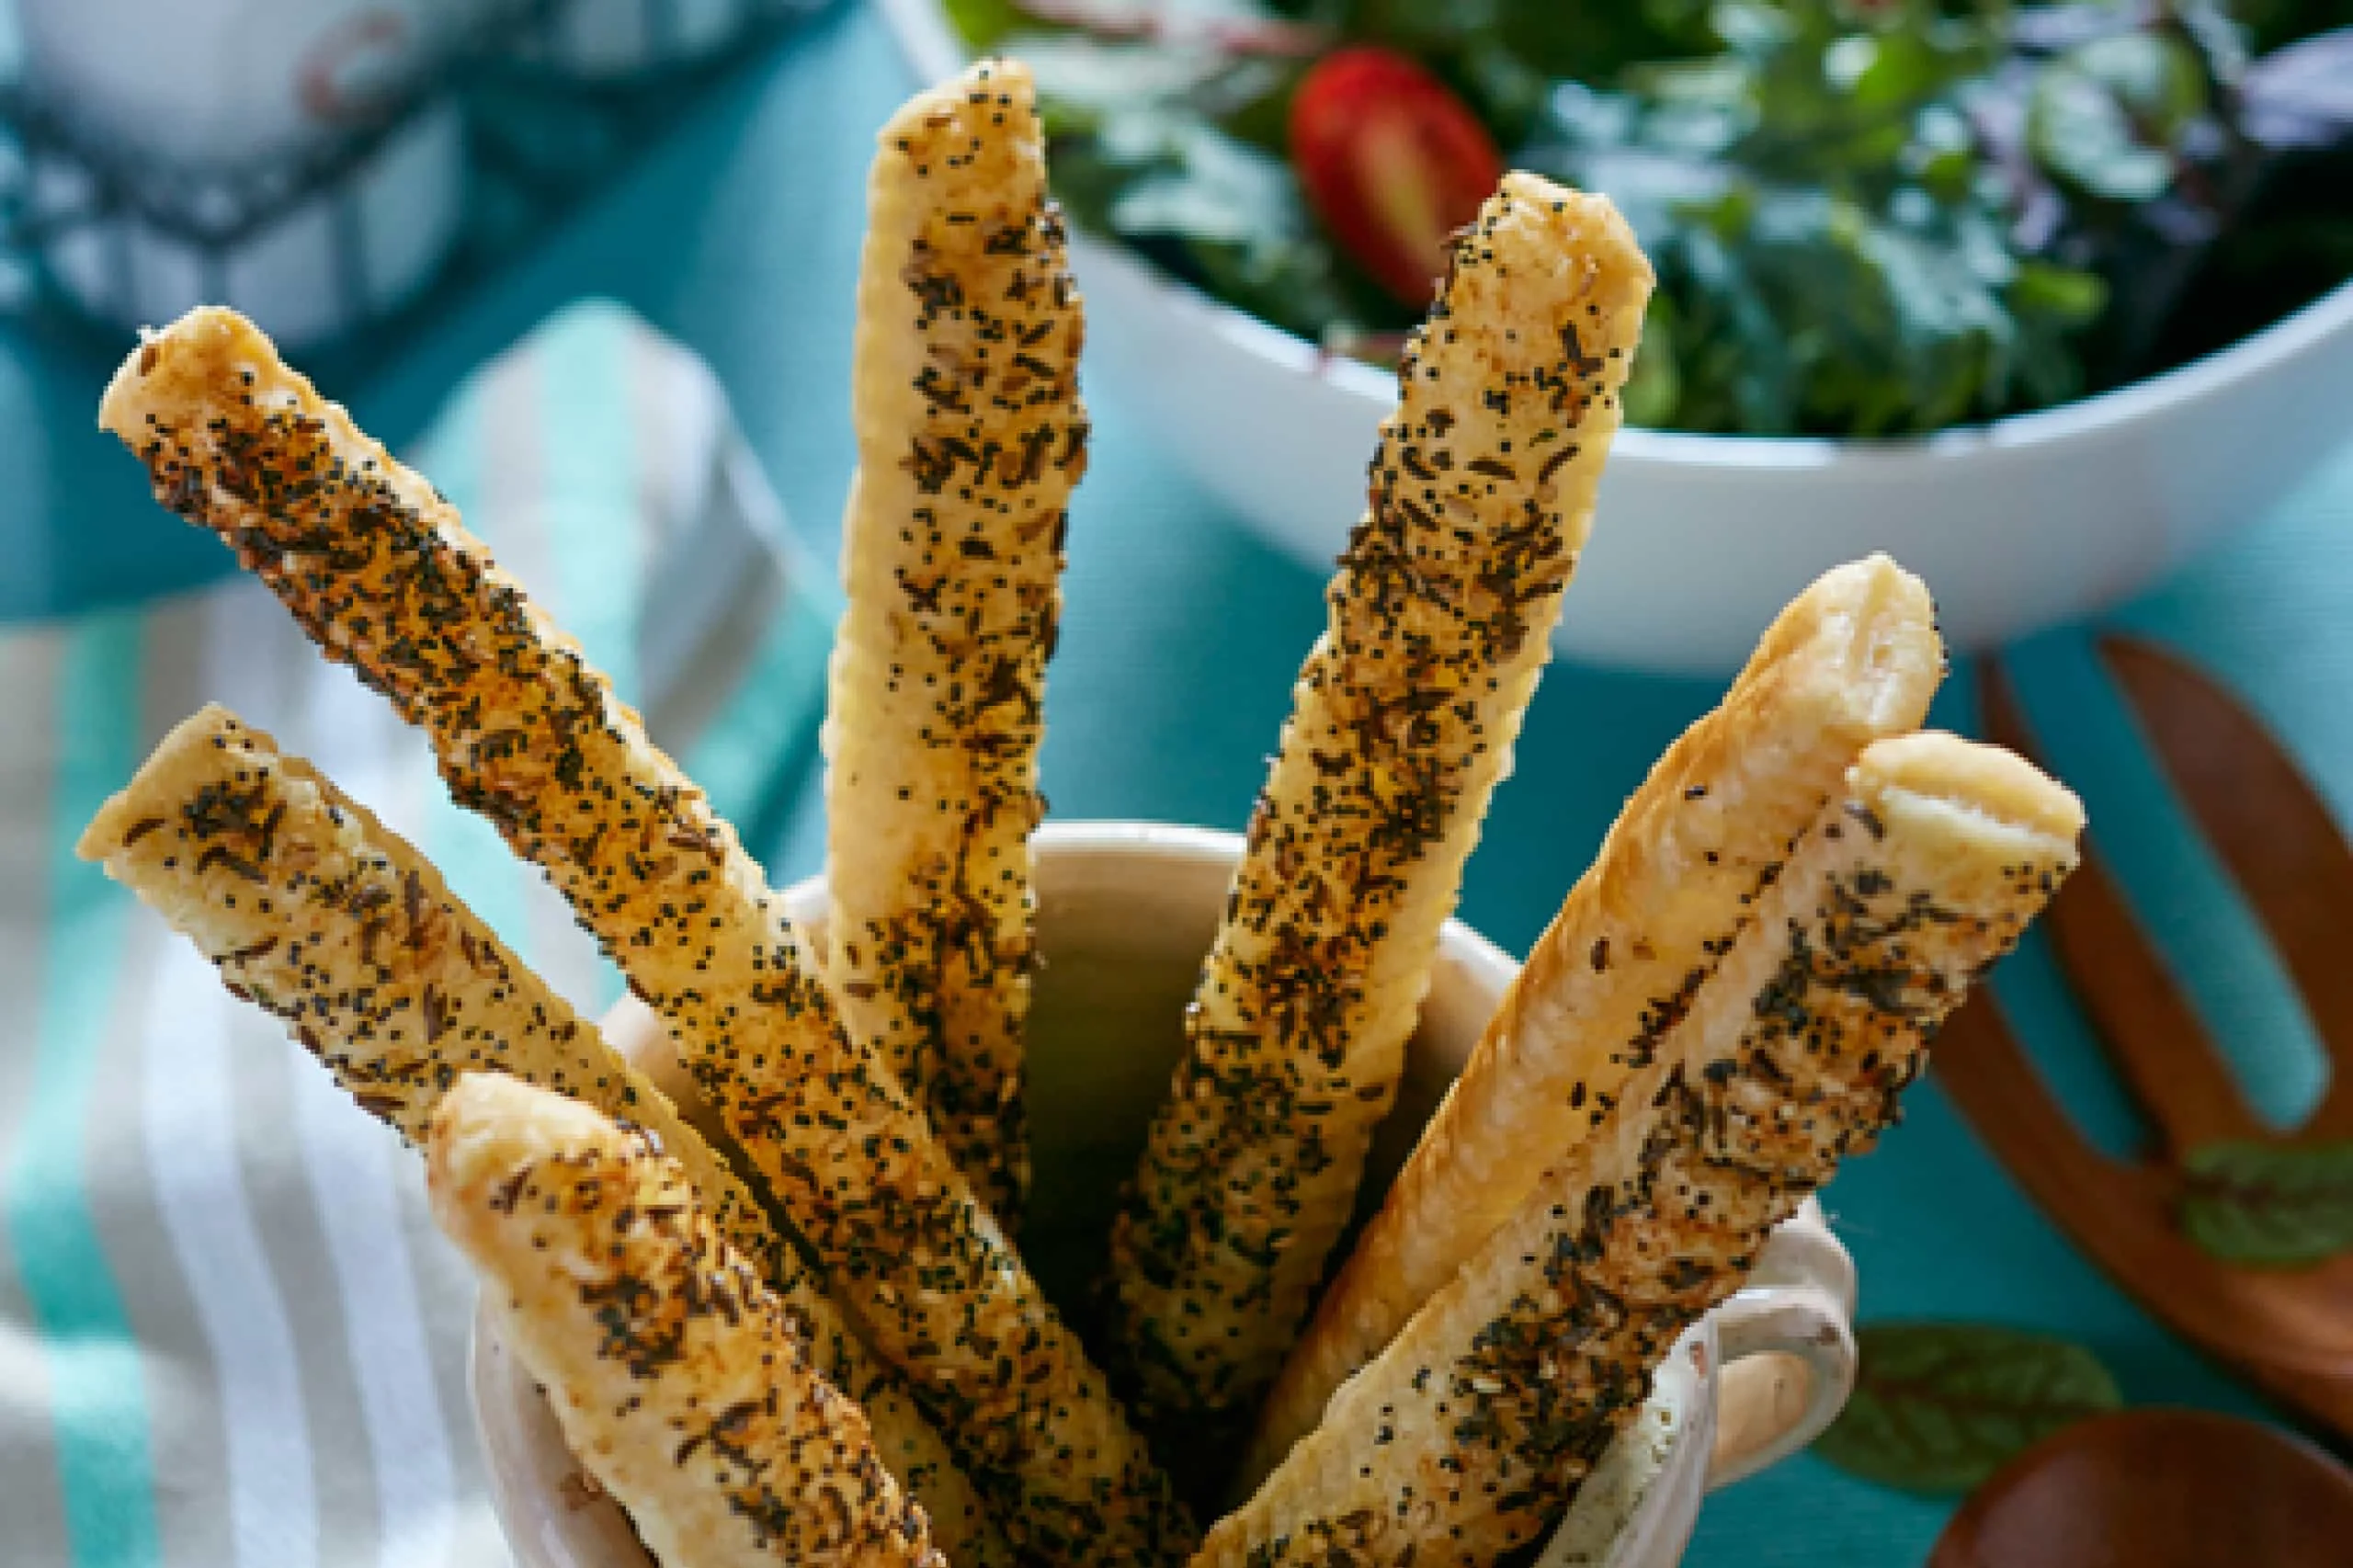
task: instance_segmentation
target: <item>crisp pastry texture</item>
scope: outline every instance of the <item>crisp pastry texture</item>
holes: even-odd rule
[[[1188,1047],[1114,1229],[1108,1308],[1120,1367],[1155,1421],[1220,1425],[1246,1414],[1276,1373],[1354,1201],[1370,1134],[1389,1107],[1435,952],[1494,786],[1503,775],[1580,549],[1653,278],[1631,230],[1608,201],[1515,172],[1457,239],[1448,282],[1400,364],[1400,395],[1370,470],[1370,509],[1355,529],[1327,594],[1328,627],[1309,654],[1187,1023]]]
[[[1041,1293],[1011,1243],[872,1049],[846,1031],[806,974],[750,983],[786,992],[787,1007],[702,1010],[677,1034],[682,1062],[821,1258],[880,1348],[904,1368],[1024,1561],[1048,1564],[1183,1562],[1198,1537],[1192,1523],[1083,1346]]]
[[[307,764],[217,705],[180,723],[86,828],[78,848],[151,905],[215,963],[231,992],[277,1016],[361,1106],[421,1144],[433,1108],[464,1072],[496,1071],[575,1098],[654,1133],[691,1180],[715,1226],[771,1285],[808,1341],[826,1379],[867,1406],[885,1460],[935,1514],[935,1534],[965,1562],[1004,1562],[1007,1554],[971,1486],[897,1378],[875,1361],[740,1180],[671,1106],[456,897],[429,861]]]
[[[1540,1532],[1647,1393],[1652,1370],[1684,1329],[1740,1285],[1771,1230],[1896,1117],[1898,1093],[1924,1069],[1926,1041],[1986,967],[2006,950],[2075,863],[2083,815],[2071,794],[2013,756],[1938,733],[1883,740],[1868,748],[1762,896],[1759,910],[1680,1021],[1648,1046],[1616,1099],[1587,1109],[1594,1126],[1385,1349],[1334,1395],[1318,1427],[1300,1442],[1246,1505],[1211,1531],[1199,1565],[1488,1564]]]
[[[420,1143],[435,1104],[464,1072],[498,1071],[578,1099],[656,1134],[694,1181],[716,1225],[767,1277],[790,1283],[807,1272],[733,1173],[682,1122],[668,1099],[633,1070],[450,892],[433,865],[304,760],[280,752],[272,737],[215,704],[181,722],[85,829],[78,851],[137,894],[213,961],[232,992],[275,1015],[362,1107]]]
[[[816,1371],[796,1320],[706,1214],[695,1183],[655,1135],[620,1126],[588,1105],[503,1075],[468,1074],[439,1099],[426,1133],[428,1185],[437,1221],[482,1273],[506,1343],[545,1389],[572,1453],[624,1507],[653,1556],[671,1568],[876,1568],[897,1564],[946,1568],[922,1510],[902,1490],[875,1450],[863,1413]]]
[[[1016,62],[982,61],[956,81],[916,96],[882,130],[871,173],[851,392],[859,460],[843,529],[847,608],[835,642],[827,726],[828,975],[848,1028],[872,1041],[1003,1224],[1017,1225],[1028,1176],[1022,1090],[1022,1033],[1034,955],[1029,835],[1043,812],[1037,779],[1046,666],[1056,639],[1067,502],[1085,467],[1088,424],[1076,390],[1084,312],[1068,270],[1063,219],[1047,195],[1043,140],[1029,71]]]
[[[1881,555],[1828,572],[1781,613],[1720,707],[1696,722],[1657,763],[1544,934],[1282,1369],[1242,1474],[1254,1484],[1314,1425],[1334,1389],[1381,1349],[1514,1210],[1539,1177],[1586,1134],[1589,1108],[1609,1104],[1656,1037],[1674,1024],[1748,917],[1760,874],[1782,859],[1868,743],[1918,727],[1943,671],[1943,652],[1927,588]]]
[[[1108,1391],[872,1046],[850,1035],[762,870],[705,797],[648,738],[638,717],[462,528],[449,505],[315,394],[247,322],[206,310],[148,339],[110,386],[103,415],[147,460],[159,498],[224,536],[330,653],[348,660],[430,737],[453,796],[490,818],[518,853],[539,864],[672,1034],[683,1062],[725,1120],[871,1345],[905,1374],[1014,1547],[1037,1562],[1181,1560],[1194,1538],[1189,1522]]]

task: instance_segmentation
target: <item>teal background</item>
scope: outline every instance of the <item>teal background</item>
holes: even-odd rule
[[[847,411],[851,303],[870,136],[913,83],[878,18],[862,9],[833,14],[729,75],[659,144],[544,243],[388,351],[320,364],[324,385],[394,445],[415,432],[456,380],[567,301],[592,294],[617,298],[710,359],[779,494],[814,546],[830,552],[852,462]],[[1094,464],[1074,513],[1064,637],[1053,674],[1045,782],[1056,814],[1242,824],[1288,701],[1290,677],[1321,621],[1320,580],[1272,552],[1174,468],[1110,384],[1088,383],[1097,426]],[[1962,1127],[1933,1080],[1911,1097],[1909,1121],[1827,1195],[1835,1224],[1860,1262],[1864,1317],[1973,1317],[2064,1334],[2096,1348],[2137,1402],[2260,1408],[2107,1284],[2031,1208]],[[2290,1118],[2325,1078],[2310,1029],[2234,893],[2170,795],[2077,628],[2037,638],[2010,655],[2056,767],[2086,798],[2100,846],[2264,1106]],[[0,619],[31,619],[142,597],[228,571],[226,551],[152,506],[136,467],[92,426],[97,389],[123,344],[93,329],[5,322],[0,339]],[[2276,726],[2344,814],[2353,776],[2353,445],[2343,460],[2276,516],[2258,518],[2170,583],[2112,619],[2194,654]],[[1506,947],[1520,949],[1541,927],[1652,757],[1717,695],[1715,686],[1556,665],[1547,677],[1464,890],[1463,915]],[[1884,1492],[1802,1458],[1711,1502],[1689,1560],[1697,1566],[1920,1563],[1950,1505]],[[2030,946],[2001,973],[2001,989],[2049,1074],[2097,1139],[2129,1149],[2136,1131],[2041,951]],[[779,879],[815,869],[806,800],[797,821],[768,846]],[[1967,728],[1972,680],[1959,670],[1938,715]],[[2349,396],[2313,416],[2345,419]]]

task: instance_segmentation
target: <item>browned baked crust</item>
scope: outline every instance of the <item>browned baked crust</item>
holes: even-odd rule
[[[542,1385],[574,1456],[626,1508],[638,1533],[659,1562],[699,1568],[947,1568],[920,1507],[907,1498],[875,1450],[863,1413],[817,1372],[794,1317],[705,1213],[696,1184],[653,1134],[619,1126],[588,1105],[501,1075],[469,1074],[438,1099],[424,1135],[435,1218],[478,1267],[506,1346]]]
[[[1246,1506],[1214,1527],[1197,1562],[1204,1567],[1486,1564],[1543,1528],[1647,1392],[1651,1372],[1682,1330],[1741,1283],[1771,1229],[1895,1117],[1897,1095],[1923,1068],[1926,1041],[1985,966],[2005,952],[2075,863],[2082,812],[2071,794],[2014,756],[1945,735],[1923,733],[1872,744],[1761,900],[1759,915],[1613,1102],[1590,1108],[1593,1129],[1378,1357],[1334,1395],[1317,1428],[1295,1447]]]
[[[463,528],[451,507],[313,391],[254,326],[231,312],[203,309],[148,339],[109,386],[101,417],[147,461],[159,499],[227,539],[329,654],[348,661],[429,737],[453,796],[490,818],[518,853],[539,864],[676,1038],[681,1057],[734,1133],[873,1346],[905,1374],[1014,1546],[1051,1562],[1103,1553],[1143,1563],[1181,1560],[1194,1539],[1190,1523],[1093,1368],[870,1045],[852,1038],[754,858],[597,672]]]
[[[1542,937],[1292,1353],[1264,1409],[1244,1476],[1255,1484],[1316,1421],[1333,1391],[1388,1343],[1416,1308],[1443,1286],[1586,1130],[1586,1107],[1611,1102],[1747,921],[1760,872],[1782,859],[1869,742],[1917,728],[1942,676],[1943,653],[1927,588],[1882,555],[1828,572],[1779,616],[1720,707],[1696,722],[1659,760]]]
[[[1439,933],[1544,660],[1563,594],[1587,534],[1596,483],[1620,416],[1618,395],[1638,338],[1653,277],[1630,229],[1608,201],[1515,172],[1458,239],[1446,288],[1400,364],[1400,399],[1371,465],[1370,504],[1328,591],[1329,626],[1305,661],[1276,759],[1251,820],[1248,846],[1188,1018],[1188,1049],[1113,1233],[1111,1327],[1125,1370],[1148,1407],[1172,1416],[1246,1413],[1276,1372],[1354,1199],[1370,1136],[1391,1102]]]
[[[1085,464],[1087,420],[1076,389],[1084,311],[1069,272],[1063,217],[1047,195],[1043,140],[1029,71],[1015,61],[981,61],[958,80],[915,97],[883,128],[871,174],[851,395],[859,461],[843,528],[847,609],[835,643],[826,737],[829,915],[826,971],[848,1028],[871,1040],[999,1220],[1015,1225],[1028,1182],[1021,1038],[1034,951],[1029,835],[1043,810],[1036,787],[1046,666],[1056,639],[1067,502]]]
[[[210,705],[177,726],[85,829],[78,849],[149,903],[214,963],[231,992],[277,1016],[361,1106],[420,1143],[434,1108],[462,1073],[493,1070],[576,1098],[654,1132],[689,1177],[728,1242],[763,1273],[813,1347],[824,1377],[866,1405],[886,1460],[935,1513],[935,1531],[968,1562],[1003,1561],[1006,1552],[970,1484],[897,1378],[872,1359],[796,1251],[780,1238],[745,1187],[655,1087],[642,1077],[455,896],[429,861],[309,765],[222,708]]]

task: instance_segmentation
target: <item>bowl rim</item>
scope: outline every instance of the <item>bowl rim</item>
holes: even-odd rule
[[[2337,335],[2353,335],[2353,278],[2247,335],[2192,360],[2118,387],[2050,407],[1915,436],[1882,437],[1728,436],[1627,426],[1615,436],[1612,458],[1616,465],[1654,464],[1744,473],[1845,467],[1933,467],[1993,452],[2025,453],[2096,438],[2169,409],[2211,398],[2296,358]],[[1166,272],[1117,240],[1073,228],[1074,249],[1122,269],[1191,316],[1196,325],[1290,376],[1323,383],[1386,409],[1397,397],[1394,373],[1346,357],[1327,353],[1310,341],[1246,312]],[[970,57],[938,0],[878,0],[878,7],[909,62],[926,81],[955,75]]]

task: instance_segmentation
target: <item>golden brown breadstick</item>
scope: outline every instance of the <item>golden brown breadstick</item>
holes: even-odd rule
[[[1243,1477],[1254,1485],[1316,1421],[1334,1389],[1387,1344],[1419,1305],[1440,1289],[1587,1129],[1587,1108],[1613,1100],[1746,921],[1760,872],[1781,860],[1869,742],[1917,728],[1942,674],[1943,652],[1926,587],[1882,555],[1828,572],[1782,612],[1719,708],[1695,723],[1658,762],[1545,933],[1289,1359],[1265,1407]]]
[[[1354,1200],[1370,1133],[1390,1105],[1441,928],[1539,674],[1589,518],[1653,277],[1631,230],[1608,201],[1515,172],[1457,242],[1445,290],[1401,361],[1399,399],[1371,467],[1370,502],[1328,591],[1329,627],[1310,653],[1187,1025],[1188,1046],[1113,1233],[1111,1325],[1120,1357],[1146,1407],[1162,1415],[1245,1411],[1275,1374]]]
[[[1043,810],[1036,787],[1046,665],[1056,638],[1067,501],[1085,466],[1087,421],[1076,390],[1084,313],[1068,270],[1063,218],[1047,195],[1043,142],[1029,70],[1015,62],[981,61],[958,80],[915,97],[882,130],[870,180],[851,400],[860,459],[844,526],[847,609],[835,640],[826,729],[829,918],[825,970],[850,1030],[871,1040],[1002,1223],[1016,1226],[1029,1175],[1022,1095],[1022,1035],[1033,955],[1030,832]]]
[[[1759,915],[1613,1103],[1590,1109],[1595,1127],[1380,1355],[1334,1395],[1319,1426],[1295,1447],[1246,1506],[1214,1528],[1197,1562],[1203,1568],[1394,1563],[1486,1565],[1544,1528],[1646,1393],[1652,1370],[1682,1330],[1739,1286],[1771,1230],[1895,1118],[1898,1094],[1924,1067],[1926,1041],[1985,966],[2006,951],[2075,863],[2083,814],[2073,795],[2012,755],[1938,733],[1880,741],[1867,749],[1760,902]]]
[[[798,1019],[779,1008],[731,1019],[713,1008],[680,1036],[681,1060],[827,1267],[880,1348],[906,1370],[1017,1551],[1041,1563],[1180,1563],[1190,1551],[1197,1532],[1080,1344],[1043,1296],[989,1212],[872,1052],[841,1029],[812,981],[788,994]]]
[[[226,312],[198,312],[147,342],[108,392],[108,426],[131,434],[164,500],[223,535],[330,653],[347,659],[430,737],[454,797],[489,816],[518,853],[538,863],[671,1031],[685,1062],[734,1131],[873,1346],[905,1373],[1017,1549],[1053,1561],[1082,1551],[1142,1562],[1176,1561],[1189,1548],[1191,1527],[1074,1337],[1062,1324],[873,1049],[849,1036],[756,862],[609,687],[461,528],[452,508],[312,391],[250,324]]]
[[[483,1274],[506,1346],[542,1385],[574,1456],[623,1506],[655,1559],[708,1568],[800,1565],[946,1567],[920,1507],[906,1497],[876,1452],[858,1405],[819,1376],[795,1319],[706,1215],[695,1184],[655,1136],[620,1127],[584,1103],[495,1074],[468,1074],[439,1099],[426,1133],[428,1181],[436,1220]]]
[[[229,990],[278,1016],[362,1107],[420,1143],[435,1104],[462,1073],[491,1069],[572,1096],[654,1132],[690,1177],[722,1233],[768,1278],[813,1346],[824,1376],[867,1406],[886,1460],[934,1514],[935,1537],[971,1562],[1004,1561],[1006,1551],[966,1479],[896,1378],[874,1360],[738,1178],[674,1108],[453,894],[430,862],[308,765],[217,705],[181,722],[86,828],[78,849],[154,908],[217,966]]]

